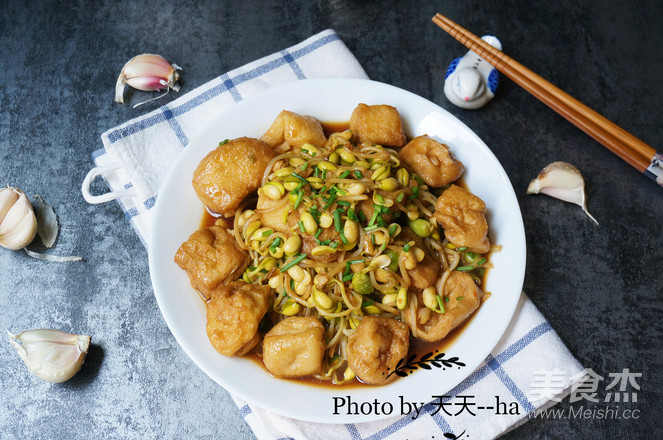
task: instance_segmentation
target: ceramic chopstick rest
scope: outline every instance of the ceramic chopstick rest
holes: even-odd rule
[[[464,56],[454,59],[448,68],[445,76],[444,93],[449,101],[460,108],[471,109],[480,108],[493,98],[498,87],[499,75],[496,69],[473,51],[468,51]],[[502,47],[500,42],[496,37],[487,35],[481,38],[492,46],[501,51]]]

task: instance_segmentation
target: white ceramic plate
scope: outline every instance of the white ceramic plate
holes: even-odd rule
[[[157,301],[166,322],[178,342],[193,361],[214,380],[236,396],[265,409],[294,418],[316,422],[337,423],[362,422],[383,418],[391,403],[391,416],[400,414],[402,402],[428,402],[450,390],[476,369],[495,346],[510,322],[522,288],[525,265],[525,236],[519,205],[507,175],[488,147],[466,126],[440,107],[416,95],[389,85],[366,80],[340,79],[301,80],[268,89],[233,106],[231,110],[219,114],[206,130],[184,150],[170,171],[160,191],[153,215],[149,251],[151,277]],[[370,386],[335,389],[273,378],[251,359],[223,357],[213,349],[205,333],[206,314],[204,304],[190,286],[187,274],[172,261],[177,249],[199,226],[204,210],[191,185],[193,172],[199,161],[223,139],[244,136],[260,137],[282,109],[315,116],[322,121],[334,122],[347,121],[357,103],[394,105],[399,111],[408,137],[427,134],[447,143],[455,156],[465,164],[464,178],[471,191],[484,200],[488,208],[491,241],[502,246],[502,251],[491,256],[495,268],[490,271],[485,288],[491,295],[464,330],[446,350],[447,356],[456,356],[467,366],[460,368],[421,370],[385,386],[375,387]],[[359,406],[359,415],[348,411],[349,406],[334,408],[348,398]],[[376,399],[381,410],[363,414]]]

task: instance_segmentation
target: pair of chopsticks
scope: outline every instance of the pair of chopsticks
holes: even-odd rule
[[[653,148],[569,95],[475,35],[438,13],[432,20],[436,24],[469,49],[473,51],[502,73],[584,132],[606,147],[625,161],[663,186],[663,171],[660,167],[663,163],[663,157]]]

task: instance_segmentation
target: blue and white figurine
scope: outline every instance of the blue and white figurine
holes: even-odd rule
[[[498,71],[486,61],[473,51],[469,51],[465,56],[454,59],[448,68],[445,78],[444,91],[447,98],[456,106],[467,109],[476,109],[481,107],[493,98],[498,87],[499,77]],[[500,41],[494,36],[486,35],[481,38],[501,52],[502,48]]]

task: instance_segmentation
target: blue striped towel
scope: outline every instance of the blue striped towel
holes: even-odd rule
[[[560,400],[583,378],[584,371],[526,295],[522,294],[514,318],[502,339],[485,361],[464,381],[435,401],[425,405],[417,417],[406,415],[374,422],[335,425],[311,423],[292,419],[266,411],[233,396],[243,416],[259,439],[346,439],[358,440],[471,438],[476,440],[494,438],[526,421],[531,414]],[[104,148],[93,153],[94,166],[81,188],[85,197],[91,204],[117,200],[142,241],[147,244],[150,211],[154,204],[160,184],[174,160],[191,139],[220,111],[257,92],[274,85],[305,78],[332,77],[367,78],[365,72],[334,31],[326,30],[294,46],[251,63],[220,76],[158,109],[103,133],[102,138]],[[555,373],[558,380],[543,391],[531,386],[541,372]],[[90,183],[98,176],[104,177],[111,192],[93,196],[89,191]],[[457,411],[469,407],[470,411]]]

